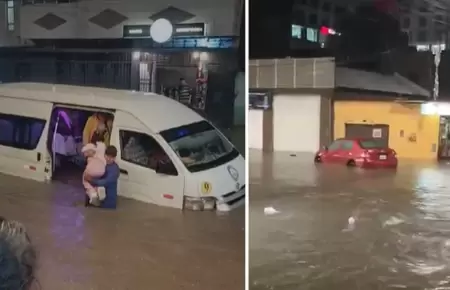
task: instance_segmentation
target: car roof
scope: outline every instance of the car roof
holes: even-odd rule
[[[362,141],[375,140],[375,138],[338,138],[340,139],[336,139],[336,141],[340,140],[349,141],[361,142]]]

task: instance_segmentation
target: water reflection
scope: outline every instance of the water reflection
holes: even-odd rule
[[[250,271],[251,289],[324,289],[450,289],[450,177],[450,166],[407,162],[402,162],[397,171],[381,170],[352,170],[339,166],[315,166],[312,162],[312,156],[292,156],[288,154],[262,155],[251,151],[250,179]],[[271,206],[280,211],[278,215],[264,216],[263,208]]]
[[[183,212],[175,209],[165,208],[120,198],[118,209],[114,211],[95,209],[87,209],[76,203],[84,200],[84,193],[68,184],[46,184],[0,175],[0,211],[2,216],[18,220],[25,224],[36,247],[39,255],[37,271],[37,289],[71,289],[75,290],[98,289],[155,289],[218,290],[243,289],[244,281],[244,207],[220,216],[213,212]]]

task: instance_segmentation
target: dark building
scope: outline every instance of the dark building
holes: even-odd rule
[[[245,30],[245,18],[246,14],[245,7],[245,1],[241,4],[243,5],[242,10],[240,25],[240,33],[238,53],[238,64],[240,71],[245,71],[246,67],[246,63],[245,46],[246,42],[245,41],[246,37]]]
[[[346,11],[345,6],[337,5],[327,1],[309,0],[297,0],[281,1],[275,5],[271,2],[264,0],[257,1],[253,0],[250,4],[250,58],[281,58],[289,56],[302,57],[311,57],[328,56],[332,55],[333,39],[339,35],[339,32],[334,29],[335,25],[338,21],[340,16],[344,15]]]
[[[267,0],[251,0],[249,3],[249,46],[250,58],[281,58],[289,55],[291,35],[291,15],[293,3],[293,0],[288,0],[278,1],[275,5],[273,1]]]

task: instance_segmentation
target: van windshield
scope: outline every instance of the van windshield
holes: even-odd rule
[[[236,158],[240,154],[230,143],[227,139],[220,134],[211,124],[205,121],[198,122],[160,132],[161,135],[178,155],[186,167],[192,172],[196,172],[216,167],[226,163]]]

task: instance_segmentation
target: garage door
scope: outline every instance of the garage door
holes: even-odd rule
[[[351,138],[349,139],[358,138],[366,138],[370,139],[373,138],[378,139],[378,141],[386,147],[389,147],[389,125],[385,124],[345,124],[345,138]]]
[[[316,95],[311,96],[297,95],[276,95],[273,103],[274,117],[274,151],[306,152],[314,152],[318,150],[320,145],[320,96]]]
[[[249,110],[248,113],[248,121],[247,125],[249,129],[248,132],[248,138],[249,148],[254,149],[262,149],[263,147],[263,111],[261,110]]]

